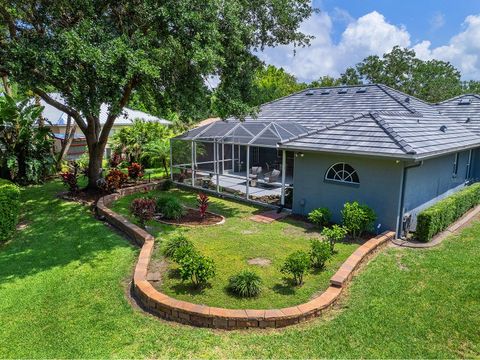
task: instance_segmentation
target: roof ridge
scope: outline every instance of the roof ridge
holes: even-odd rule
[[[417,153],[412,146],[405,141],[390,125],[390,124],[377,113],[373,112],[369,114],[375,122],[384,130],[401,149],[403,151],[407,154],[411,154],[413,155]]]
[[[403,102],[394,95],[390,93],[391,88],[390,88],[383,84],[376,84],[380,89],[397,102],[402,106],[412,113],[419,113],[415,108],[408,105]],[[406,94],[404,94],[408,97],[410,97],[410,95]],[[387,90],[388,88],[388,92]]]
[[[473,96],[480,99],[480,95],[475,93],[464,93],[466,94],[461,94],[453,97],[449,99],[444,100],[440,102],[435,103],[434,105],[438,106],[439,105],[456,100],[463,97],[468,96]]]

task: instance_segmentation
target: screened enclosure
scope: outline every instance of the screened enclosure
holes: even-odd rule
[[[293,185],[294,152],[279,149],[278,145],[284,141],[306,134],[309,130],[297,124],[286,122],[229,122],[220,121],[191,130],[171,140],[171,164],[173,181],[197,188],[207,189],[219,193],[278,206],[290,207]]]

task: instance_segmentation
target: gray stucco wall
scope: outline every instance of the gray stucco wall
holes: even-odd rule
[[[467,167],[469,155],[469,151],[459,152],[457,176],[454,176],[453,171],[455,154],[449,154],[441,157],[425,160],[421,166],[414,168],[408,169],[405,181],[405,189],[404,206],[405,212],[409,212],[414,216],[413,228],[415,225],[415,217],[418,212],[427,207],[432,205],[439,200],[464,187],[467,180]]]
[[[389,229],[395,230],[396,226],[403,166],[402,162],[396,164],[396,160],[314,153],[305,153],[303,157],[296,157],[294,169],[294,184],[293,211],[299,214],[306,215],[312,210],[319,207],[328,207],[332,212],[334,222],[341,222],[341,210],[345,202],[358,201],[373,208],[378,216],[377,223],[381,223],[381,231]],[[324,181],[325,174],[330,166],[339,162],[346,162],[356,169],[361,183],[356,186]]]

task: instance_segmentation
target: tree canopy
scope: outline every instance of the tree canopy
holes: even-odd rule
[[[301,46],[309,42],[309,37],[298,31],[299,25],[313,12],[310,0],[249,0],[228,1],[206,0],[172,0],[160,2],[149,0],[78,0],[74,1],[62,0],[4,0],[0,5],[0,15],[6,30],[0,33],[0,73],[7,73],[17,82],[30,88],[47,102],[72,116],[86,137],[90,155],[89,174],[89,187],[95,187],[104,150],[113,122],[130,99],[133,92],[147,90],[156,94],[156,100],[168,99],[179,108],[203,100],[205,93],[205,78],[215,74],[220,80],[216,93],[216,108],[220,116],[235,115],[241,117],[251,111],[252,79],[260,63],[252,51],[267,46],[291,43]],[[60,104],[48,95],[47,90],[50,86],[61,92],[67,104]],[[105,124],[101,124],[99,116],[101,103],[107,103],[109,111]]]

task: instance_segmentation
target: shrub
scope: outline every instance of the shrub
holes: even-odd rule
[[[184,208],[178,199],[172,196],[162,196],[157,199],[156,207],[158,212],[162,214],[164,218],[169,219],[177,220],[181,218],[185,214],[185,210]]]
[[[69,191],[73,193],[78,192],[79,188],[78,183],[78,178],[77,169],[76,166],[72,172],[72,170],[68,170],[60,173],[60,177],[63,183],[69,190]]]
[[[321,233],[322,236],[329,242],[330,246],[330,250],[333,255],[334,252],[334,247],[337,242],[342,241],[345,237],[347,233],[347,231],[343,226],[335,225],[334,225],[330,228],[324,228]]]
[[[115,168],[119,166],[122,161],[122,157],[121,154],[117,153],[118,152],[113,152],[109,160],[109,165],[111,168]]]
[[[310,252],[310,258],[311,266],[318,269],[323,269],[327,260],[331,257],[331,251],[330,244],[325,241],[315,240],[311,240],[310,247],[311,245]]]
[[[6,180],[0,179],[0,242],[6,241],[14,232],[17,224],[20,210],[20,191],[18,187],[12,183]]]
[[[310,266],[310,261],[309,254],[303,251],[296,251],[289,255],[281,268],[281,272],[285,274],[289,274],[293,276],[294,283],[297,285],[301,285],[303,283],[303,279],[304,275]]]
[[[183,281],[190,280],[194,286],[198,287],[203,286],[207,283],[209,279],[215,276],[216,269],[213,260],[209,258],[205,257],[201,255],[196,252],[190,252],[183,257],[179,262],[180,268],[179,266],[180,276]]]
[[[161,190],[166,191],[170,190],[173,186],[174,184],[172,180],[170,179],[165,179],[162,184],[161,186]]]
[[[321,227],[328,225],[330,221],[331,217],[331,213],[329,209],[324,207],[322,207],[314,210],[308,214],[308,219],[314,224]]]
[[[128,179],[128,178],[127,174],[126,174],[120,170],[116,169],[111,169],[105,178],[105,181],[101,184],[103,184],[103,190],[110,192],[113,192],[119,189],[121,189]]]
[[[448,227],[452,223],[462,216],[467,211],[480,203],[480,183],[476,183],[463,189],[444,199],[438,202],[432,206],[420,212],[417,217],[417,224],[415,236],[418,241],[427,242],[434,236]]]
[[[254,297],[259,295],[261,291],[262,281],[259,275],[252,271],[248,270],[242,270],[237,274],[231,277],[230,276],[228,287],[229,291],[238,296],[243,297]]]
[[[167,240],[163,248],[163,255],[169,258],[174,258],[175,253],[179,248],[184,247],[192,247],[193,249],[193,245],[191,241],[186,238],[183,234],[179,234],[181,235],[174,236]]]
[[[344,204],[344,208],[341,212],[344,226],[348,232],[354,239],[362,235],[366,231],[373,231],[374,227],[374,223],[376,219],[376,214],[371,208],[366,205],[362,205],[355,201],[351,203],[348,202]]]
[[[128,175],[131,179],[135,181],[144,176],[143,168],[141,164],[133,162],[132,164],[128,166]]]
[[[144,227],[146,222],[152,219],[155,213],[156,205],[156,200],[151,198],[137,198],[132,201],[130,208],[131,213],[138,219],[142,227]]]
[[[197,197],[198,207],[199,207],[200,217],[203,219],[205,217],[209,204],[209,196],[202,192],[200,192]]]

